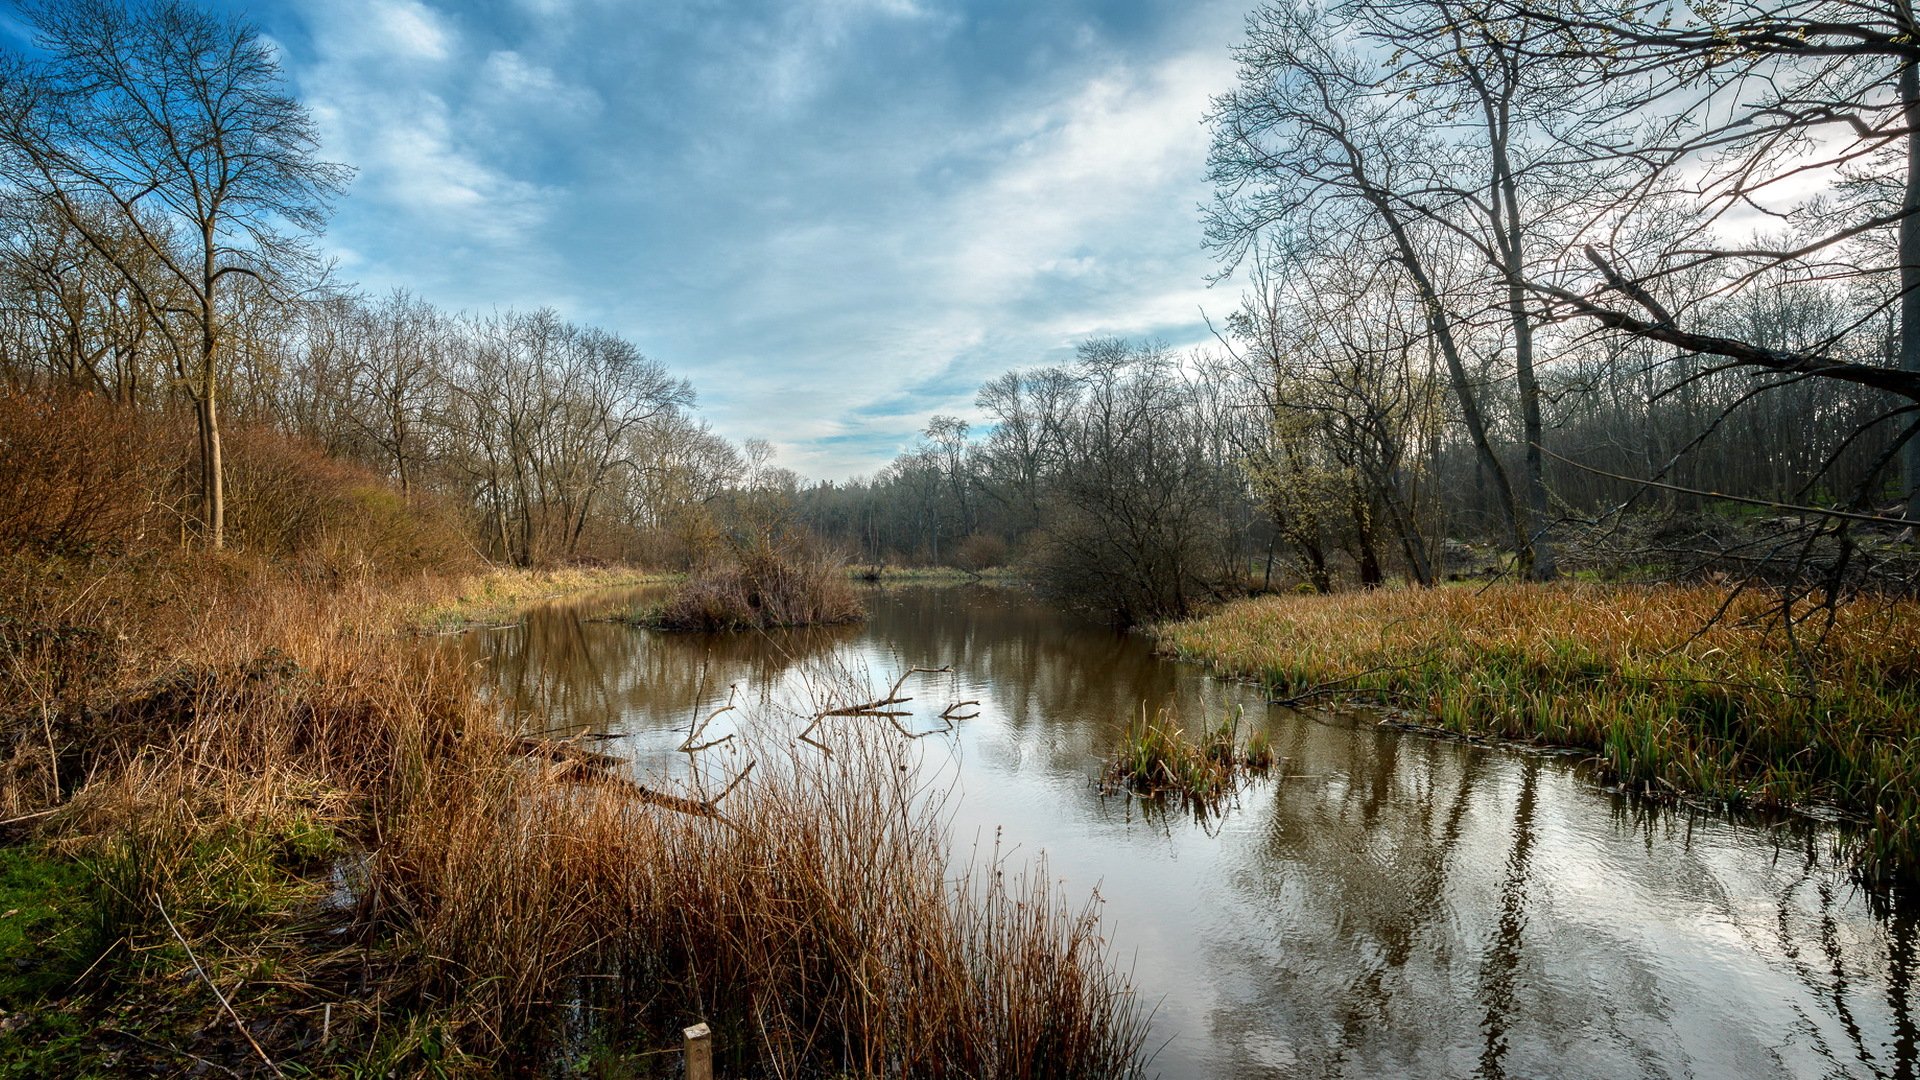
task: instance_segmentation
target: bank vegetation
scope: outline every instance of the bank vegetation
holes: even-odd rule
[[[1303,707],[1364,703],[1385,706],[1391,717],[1470,736],[1489,736],[1589,750],[1607,779],[1655,799],[1691,798],[1739,807],[1833,811],[1852,823],[1856,864],[1871,879],[1912,881],[1920,863],[1920,608],[1912,600],[1865,600],[1789,614],[1765,591],[1734,594],[1719,586],[1629,587],[1563,583],[1358,592],[1331,596],[1277,596],[1235,602],[1204,618],[1159,627],[1160,645],[1172,655],[1204,663],[1222,675],[1257,680],[1276,701]]]

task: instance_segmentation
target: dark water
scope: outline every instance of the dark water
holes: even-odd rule
[[[1378,728],[1369,719],[1270,710],[1253,691],[1153,656],[1145,640],[1074,622],[1009,592],[974,587],[876,590],[865,626],[771,637],[666,635],[588,619],[633,605],[638,594],[605,595],[533,611],[519,628],[477,632],[465,640],[530,726],[615,733],[605,746],[633,757],[644,774],[682,776],[686,725],[738,691],[747,713],[805,701],[835,664],[861,672],[880,690],[906,667],[953,665],[956,674],[910,681],[918,731],[949,701],[979,699],[979,716],[923,741],[926,767],[949,784],[956,845],[1018,845],[1019,855],[1045,850],[1050,871],[1078,898],[1098,887],[1110,936],[1155,1012],[1153,1070],[1167,1077],[1375,1076],[1654,1077],[1914,1077],[1917,1066],[1913,910],[1887,912],[1851,887],[1827,854],[1833,839],[1815,827],[1649,811],[1597,787],[1571,759],[1471,746]],[[1237,704],[1273,735],[1283,775],[1250,787],[1226,814],[1203,824],[1100,793],[1093,782],[1121,724],[1145,703],[1216,717]]]

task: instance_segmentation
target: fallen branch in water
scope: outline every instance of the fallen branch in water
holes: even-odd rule
[[[708,799],[692,798],[652,789],[618,773],[618,769],[628,764],[626,759],[583,749],[567,741],[520,738],[515,745],[515,752],[521,756],[541,758],[565,767],[564,779],[612,786],[640,801],[690,815],[727,820],[719,813],[718,804],[754,770],[755,763],[750,761],[719,794]],[[717,745],[728,740],[723,739],[707,745]]]
[[[736,708],[734,700],[738,687],[737,683],[729,687],[729,696],[726,704],[709,715],[691,728],[687,737],[677,749],[682,752],[691,754],[726,743],[735,737],[732,733],[718,739],[696,745],[695,741],[717,717]]]
[[[903,672],[884,696],[859,704],[823,710],[814,714],[797,738],[830,755],[832,751],[826,744],[811,736],[825,719],[832,717],[874,717],[887,719],[903,737],[910,740],[950,732],[956,720],[971,719],[979,714],[957,714],[956,710],[969,706],[979,706],[977,701],[956,702],[949,705],[936,717],[944,722],[944,728],[914,733],[900,722],[901,718],[911,716],[912,711],[891,708],[915,700],[909,696],[902,696],[900,692],[908,678],[916,674],[933,674],[952,673],[951,664],[937,668],[912,667]]]

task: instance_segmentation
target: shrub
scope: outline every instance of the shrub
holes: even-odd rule
[[[16,392],[0,393],[0,551],[52,554],[86,554],[123,549],[142,540],[150,528],[166,532],[165,513],[178,493],[179,455],[168,452],[158,423],[88,395]]]
[[[665,629],[696,631],[729,631],[855,622],[865,616],[864,607],[848,579],[842,561],[821,552],[802,539],[779,545],[757,545],[724,562],[712,563],[694,574],[672,594],[651,622]]]
[[[410,504],[382,478],[363,467],[331,457],[307,443],[269,431],[255,429],[236,432],[227,443],[228,528],[230,544],[260,554],[294,561],[302,571],[333,577],[348,574],[399,574],[425,569],[460,569],[474,560],[456,514],[432,496],[416,496]]]
[[[954,563],[958,568],[973,573],[1004,565],[1008,561],[1009,551],[1007,542],[996,533],[975,532],[964,538],[955,550]]]

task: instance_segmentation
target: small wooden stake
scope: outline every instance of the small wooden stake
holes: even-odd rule
[[[711,1031],[705,1022],[684,1029],[683,1054],[686,1080],[712,1080],[713,1076]]]

